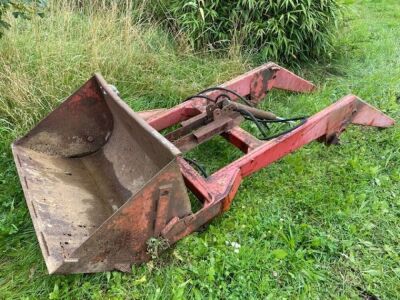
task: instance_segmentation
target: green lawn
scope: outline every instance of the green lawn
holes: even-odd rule
[[[96,13],[84,16],[66,8],[54,8],[44,19],[31,22],[15,21],[9,34],[0,41],[0,299],[31,298],[72,299],[143,299],[221,298],[314,299],[325,298],[358,299],[374,295],[382,299],[397,299],[400,292],[400,126],[385,130],[352,127],[343,134],[341,146],[326,147],[318,143],[311,144],[252,176],[243,182],[230,210],[212,222],[206,231],[194,234],[177,243],[157,260],[133,268],[131,274],[112,272],[85,275],[51,276],[47,274],[14,166],[9,144],[28,130],[96,71],[100,71],[107,80],[118,87],[124,100],[135,109],[172,106],[188,95],[207,87],[222,82],[251,68],[251,61],[235,56],[220,58],[210,55],[196,55],[172,42],[170,37],[155,28],[132,23],[129,18],[113,10],[105,14]],[[400,122],[400,2],[396,0],[366,1],[347,1],[345,19],[337,41],[337,53],[329,63],[303,65],[300,74],[314,81],[320,89],[312,95],[298,95],[273,91],[262,105],[282,116],[301,115],[315,113],[348,93],[354,93]],[[190,154],[204,163],[211,172],[237,155],[218,138]],[[241,244],[240,253],[235,253],[231,241]]]

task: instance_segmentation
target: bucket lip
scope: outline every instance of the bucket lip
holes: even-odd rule
[[[41,226],[36,218],[32,207],[30,194],[28,190],[26,185],[24,185],[23,179],[25,176],[25,172],[20,163],[18,154],[19,154],[20,149],[23,149],[23,146],[17,144],[18,140],[11,143],[11,148],[15,165],[17,170],[18,175],[24,196],[25,200],[31,219],[37,240],[49,274],[52,274],[64,263],[60,260],[56,259],[48,253],[46,241],[42,233]]]
[[[173,156],[181,156],[182,152],[172,143],[164,137],[164,136],[151,126],[137,113],[124,101],[120,98],[118,94],[112,89],[104,78],[100,73],[94,73],[94,76],[98,83],[101,87],[105,93],[106,93],[112,98],[114,102],[118,105],[127,113],[133,118],[146,130],[158,140],[171,152]]]

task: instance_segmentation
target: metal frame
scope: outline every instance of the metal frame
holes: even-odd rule
[[[153,238],[163,238],[172,244],[206,224],[229,208],[242,180],[246,177],[315,139],[330,144],[337,143],[339,136],[350,123],[384,128],[395,124],[392,119],[353,95],[349,95],[309,118],[295,129],[269,141],[261,141],[238,126],[243,119],[238,98],[243,97],[254,106],[262,100],[271,89],[281,89],[296,92],[311,92],[316,88],[313,84],[273,63],[268,63],[221,85],[237,93],[230,96],[231,102],[224,99],[210,104],[206,97],[215,99],[225,93],[218,89],[189,99],[170,109],[160,109],[135,113],[128,106],[99,74],[95,75],[22,138],[13,143],[12,148],[16,165],[27,203],[49,273],[83,273],[113,270],[130,271],[132,265],[149,260],[148,241]],[[205,179],[181,155],[216,135],[220,135],[245,154]],[[192,212],[187,189],[194,193],[203,204],[199,211]],[[264,119],[276,118],[273,114],[248,106],[244,108]],[[158,132],[180,123],[180,128],[164,136]]]
[[[356,96],[348,95],[332,105],[311,117],[303,124],[291,132],[269,141],[261,141],[249,133],[237,126],[221,134],[225,139],[245,153],[245,155],[206,178],[202,176],[186,161],[182,157],[178,157],[178,162],[187,187],[203,202],[203,207],[198,211],[183,218],[176,217],[169,221],[161,233],[171,244],[190,234],[229,208],[242,180],[246,177],[263,168],[286,155],[315,140],[323,141],[327,144],[337,143],[339,136],[349,124],[355,124],[385,128],[393,125],[395,121],[373,107],[364,102]],[[222,85],[235,91],[255,104],[262,100],[270,89],[281,89],[296,92],[311,92],[316,88],[312,83],[273,63],[268,63]],[[141,116],[154,128],[159,131],[192,118],[199,114],[204,113],[208,102],[200,98],[194,98],[167,110],[160,110],[141,112]],[[204,94],[211,97],[217,97],[220,91],[214,91]],[[185,152],[193,147],[182,147]]]

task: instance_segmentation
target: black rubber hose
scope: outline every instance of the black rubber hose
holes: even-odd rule
[[[186,162],[187,161],[190,164],[196,167],[200,172],[203,176],[203,177],[207,178],[208,176],[208,174],[204,167],[198,163],[196,161],[189,158],[184,158]]]
[[[260,122],[267,123],[287,123],[293,121],[304,120],[308,118],[308,116],[301,116],[303,117],[298,117],[282,119],[271,120],[265,119],[259,119]]]
[[[219,102],[217,101],[221,98],[226,98],[230,101],[231,101],[231,97],[230,99],[229,95],[225,94],[221,94],[217,96],[215,100],[215,102]]]
[[[236,96],[243,102],[247,105],[252,107],[253,106],[251,102],[250,102],[242,96],[237,93],[234,91],[230,89],[222,87],[210,87],[198,93],[198,94],[202,94],[210,91],[217,90],[218,90],[230,93]]]
[[[183,101],[183,102],[196,98],[202,98],[207,100],[208,101],[216,103],[215,102],[217,101],[207,96],[199,94],[196,95],[194,95],[189,97],[184,100]]]
[[[261,140],[269,140],[279,137],[288,133],[298,128],[304,124],[307,120],[308,119],[303,119],[302,122],[295,126],[289,129],[279,133],[275,135],[270,136],[259,139]]]
[[[264,137],[265,139],[268,136],[265,131],[263,126],[252,113],[244,109],[237,109],[237,111],[243,115],[247,115],[250,119],[252,121],[256,124],[257,127]]]

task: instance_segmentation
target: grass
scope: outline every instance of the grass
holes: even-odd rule
[[[114,8],[105,13],[95,12],[83,15],[66,6],[53,8],[46,18],[29,22],[14,21],[12,29],[0,44],[0,298],[105,299],[259,298],[274,299],[364,298],[374,295],[382,299],[396,299],[400,293],[400,132],[399,126],[384,131],[368,128],[350,128],[342,137],[342,145],[328,148],[318,143],[311,144],[252,176],[243,182],[230,210],[212,222],[206,231],[194,234],[180,241],[157,260],[134,268],[130,274],[115,272],[86,275],[48,276],[33,229],[13,163],[10,148],[11,141],[25,132],[96,71],[101,71],[107,80],[118,87],[124,100],[135,109],[171,106],[186,96],[208,86],[222,82],[250,68],[249,63],[240,57],[219,58],[212,55],[196,55],[181,48],[156,27],[137,24]],[[337,41],[337,54],[329,64],[311,64],[303,67],[300,73],[316,82],[320,89],[312,95],[296,95],[280,92],[271,93],[262,105],[281,115],[286,116],[314,113],[348,93],[354,93],[400,121],[400,26],[400,5],[397,0],[365,1],[347,1],[346,20]],[[228,147],[222,147],[219,139],[210,142],[210,152],[196,151],[190,154],[206,164],[210,171],[227,162],[236,153]],[[241,244],[240,253],[235,253],[231,241]]]

